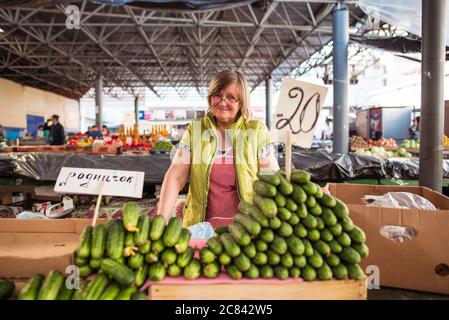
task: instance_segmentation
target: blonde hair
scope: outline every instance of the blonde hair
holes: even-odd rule
[[[243,73],[238,71],[228,70],[223,70],[215,75],[211,81],[209,86],[208,93],[208,103],[209,107],[208,112],[212,111],[211,110],[211,99],[213,95],[217,94],[225,87],[230,84],[234,83],[237,85],[239,108],[238,116],[242,115],[246,121],[250,118],[249,101],[249,86],[246,78]]]

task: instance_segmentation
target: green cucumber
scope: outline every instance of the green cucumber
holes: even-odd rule
[[[62,285],[64,284],[65,280],[64,275],[59,271],[55,270],[51,270],[45,279],[39,291],[37,298],[37,300],[55,300]]]
[[[46,277],[42,274],[36,274],[27,281],[27,282],[20,292],[18,298],[18,300],[36,300],[37,298],[38,293],[43,282],[45,278]]]
[[[76,256],[82,258],[87,258],[90,256],[91,246],[92,233],[93,227],[89,226],[84,229],[84,230],[80,237],[77,248],[76,249]]]

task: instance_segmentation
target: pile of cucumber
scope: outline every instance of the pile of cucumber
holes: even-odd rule
[[[159,215],[152,219],[147,215],[140,215],[140,211],[135,202],[127,202],[123,208],[123,220],[111,220],[104,224],[86,227],[81,236],[76,250],[75,261],[81,278],[87,278],[91,281],[84,280],[79,290],[69,290],[65,284],[65,277],[58,271],[52,271],[46,278],[41,274],[32,277],[20,294],[19,299],[40,299],[51,300],[63,298],[89,300],[118,300],[141,299],[146,295],[139,290],[148,278],[154,281],[160,281],[167,275],[174,277],[183,275],[188,279],[197,279],[201,274],[201,267],[199,261],[194,258],[194,249],[189,246],[190,232],[181,226],[181,220],[172,217],[166,225],[163,217]],[[48,290],[52,294],[45,294]]]
[[[239,213],[234,217],[233,222],[221,236],[209,239],[207,247],[201,250],[201,263],[210,266],[213,271],[217,270],[210,265],[224,265],[228,274],[234,279],[246,278],[253,279],[261,277],[267,279],[273,278],[284,279],[291,277],[302,277],[305,281],[339,279],[362,279],[366,276],[358,263],[369,254],[364,232],[351,221],[347,205],[334,197],[323,192],[318,185],[310,181],[310,174],[302,170],[292,170],[290,183],[282,171],[258,173],[258,180],[252,185],[255,192],[252,203],[242,201],[239,205]]]
[[[302,170],[292,170],[290,183],[282,172],[259,172],[258,179],[253,184],[254,195],[252,203],[241,201],[238,207],[239,211],[228,228],[216,228],[217,236],[209,239],[206,246],[200,250],[198,259],[193,248],[189,246],[190,232],[182,227],[181,219],[171,218],[167,225],[160,214],[151,219],[148,215],[140,215],[140,211],[135,202],[127,202],[123,208],[123,220],[111,220],[104,224],[85,228],[76,250],[75,261],[81,278],[87,278],[91,281],[82,281],[81,289],[71,290],[65,285],[66,279],[61,272],[53,270],[46,277],[40,273],[30,279],[19,295],[19,299],[36,300],[75,299],[98,300],[116,300],[145,299],[145,294],[139,290],[147,280],[160,281],[166,277],[183,277],[192,281],[203,275],[208,278],[216,278],[223,270],[233,279],[277,278],[281,280],[300,277],[307,281],[338,279],[362,279],[366,276],[358,263],[369,253],[364,232],[351,221],[347,206],[338,199],[323,192],[318,185],[310,181],[310,174]]]

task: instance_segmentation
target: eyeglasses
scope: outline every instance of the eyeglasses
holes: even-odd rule
[[[225,100],[226,103],[234,104],[235,103],[239,100],[231,96],[223,97],[222,97],[218,94],[214,94],[216,95],[212,95],[211,99],[214,100],[215,103],[220,102],[222,101],[220,100]]]

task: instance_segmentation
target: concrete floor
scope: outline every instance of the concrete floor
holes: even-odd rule
[[[449,300],[449,295],[438,294],[425,292],[420,292],[416,291],[393,288],[387,287],[382,287],[379,289],[374,289],[368,290],[368,300]]]

